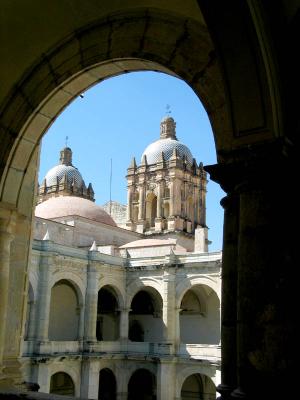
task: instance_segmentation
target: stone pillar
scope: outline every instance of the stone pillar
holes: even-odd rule
[[[157,213],[156,217],[159,218],[163,217],[162,216],[162,181],[158,181],[157,184]]]
[[[126,361],[119,360],[117,364],[116,365],[116,371],[117,391],[117,397],[116,395],[117,400],[127,400],[128,396],[128,391],[129,373],[129,369]]]
[[[174,180],[172,179],[170,183],[170,194],[169,211],[169,217],[173,217],[174,215],[174,197],[175,193],[174,188]]]
[[[172,363],[172,361],[161,360],[161,361],[158,365],[157,388],[157,400],[174,400],[175,396],[176,386],[176,364]]]
[[[223,266],[222,323],[222,385],[237,386],[229,397],[242,399],[289,398],[293,395],[293,389],[290,383],[297,369],[298,360],[293,349],[297,339],[297,330],[296,325],[298,281],[295,277],[298,260],[297,252],[298,242],[297,235],[293,234],[295,222],[295,211],[298,207],[298,198],[294,192],[296,166],[291,156],[286,159],[285,155],[290,149],[280,142],[275,142],[264,150],[263,146],[246,150],[234,157],[240,161],[221,166],[207,168],[213,180],[221,182],[223,189],[229,194],[228,199],[223,201],[225,209],[224,250]],[[236,316],[236,340],[232,340],[235,333],[234,313]],[[236,367],[234,373],[235,353],[236,351]],[[236,294],[232,283],[236,282]],[[228,398],[227,394],[222,394],[223,399]]]
[[[80,304],[77,309],[77,311],[79,315],[79,321],[78,336],[78,340],[81,341],[83,340],[84,336],[84,327],[85,323],[84,318],[85,317],[84,312],[84,305],[82,304]]]
[[[87,356],[82,360],[81,367],[81,378],[80,393],[80,397],[86,399],[98,399],[99,381],[99,361],[90,360]]]
[[[176,277],[175,268],[169,269],[164,271],[163,280],[163,312],[164,334],[164,341],[168,342],[174,346],[177,335],[176,322],[176,309],[175,311],[176,303],[176,280],[175,282]]]
[[[37,305],[36,301],[32,300],[28,305],[29,308],[30,306],[29,317],[29,318],[27,322],[28,326],[27,327],[27,335],[25,339],[28,340],[32,340],[35,338],[36,330],[36,315]]]
[[[139,187],[139,203],[138,220],[140,221],[144,221],[145,217],[145,189],[143,185]]]
[[[41,253],[40,257],[39,272],[40,276],[39,281],[37,302],[38,306],[38,309],[36,321],[37,326],[36,335],[36,340],[41,344],[49,340],[48,334],[49,330],[50,302],[51,304],[51,291],[49,275],[53,264],[53,257],[46,251]],[[44,242],[45,245],[51,245],[51,241],[47,241],[48,243]],[[38,347],[36,350],[38,351]]]
[[[129,186],[127,190],[127,221],[132,221],[132,188],[133,190],[132,186]]]
[[[85,325],[84,340],[87,342],[97,342],[96,335],[97,312],[98,298],[98,273],[96,268],[91,261],[88,266],[87,273],[87,288],[86,292],[85,313]]]
[[[1,207],[0,205],[0,387],[5,385],[5,375],[3,371],[3,358],[5,343],[5,332],[7,317],[8,299],[9,283],[10,261],[10,246],[12,241],[14,237],[14,232],[16,220],[16,216],[14,211],[7,209]]]
[[[223,243],[222,264],[222,274],[221,329],[221,358],[222,362],[221,379],[221,384],[217,387],[218,392],[222,394],[222,399],[227,399],[236,385],[236,370],[237,366],[236,341],[236,335],[237,323],[236,319],[237,285],[237,267],[238,245],[238,236],[239,200],[237,195],[229,195],[221,201],[224,211]]]
[[[45,393],[49,393],[50,391],[50,380],[51,382],[50,368],[51,364],[50,363],[50,358],[46,359],[44,358],[43,360],[39,362],[36,368],[33,379],[33,382],[37,382],[40,387],[38,392]]]
[[[125,342],[129,341],[128,340],[129,324],[129,311],[131,310],[125,308],[120,310],[120,341]]]
[[[178,178],[173,178],[171,182],[170,191],[170,216],[180,216],[181,214],[181,182]],[[172,209],[172,214],[171,211],[171,207]]]

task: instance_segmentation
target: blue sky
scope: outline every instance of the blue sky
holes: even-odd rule
[[[39,179],[41,181],[49,169],[58,164],[59,152],[65,145],[65,137],[68,136],[68,146],[73,150],[73,165],[78,168],[87,184],[91,182],[95,192],[96,203],[100,205],[109,200],[110,192],[110,166],[112,158],[112,199],[126,204],[126,170],[133,156],[139,165],[141,155],[148,144],[159,138],[160,121],[166,114],[166,106],[170,105],[171,115],[175,120],[177,125],[177,138],[188,146],[199,164],[200,160],[205,165],[216,164],[215,146],[211,127],[206,113],[200,101],[191,88],[183,81],[162,73],[148,72],[135,72],[108,79],[85,92],[83,98],[79,97],[68,106],[52,125],[43,139],[42,146]],[[207,224],[209,228],[210,251],[220,250],[222,245],[223,211],[219,203],[224,193],[218,185],[209,180],[207,198]]]

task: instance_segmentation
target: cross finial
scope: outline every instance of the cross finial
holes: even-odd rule
[[[170,105],[168,103],[166,106],[166,114],[168,115],[172,114],[171,113]]]
[[[68,139],[69,139],[67,135],[65,138],[65,147],[68,147]]]

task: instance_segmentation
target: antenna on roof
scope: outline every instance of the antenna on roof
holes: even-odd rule
[[[112,206],[111,201],[112,203],[111,195],[112,179],[112,157],[110,160],[110,194],[109,209],[109,214],[111,217],[111,204]]]
[[[166,107],[166,114],[169,115],[171,114],[171,108],[169,104],[167,104]]]
[[[65,138],[65,147],[68,147],[68,141],[69,137],[67,135]]]

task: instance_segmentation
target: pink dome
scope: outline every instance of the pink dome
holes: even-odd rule
[[[109,225],[113,226],[117,226],[115,222],[105,210],[91,201],[86,199],[74,196],[60,196],[51,198],[37,205],[35,211],[35,216],[47,219],[53,219],[70,216],[78,216],[83,217],[87,219],[99,222]]]

